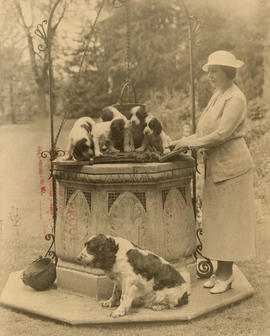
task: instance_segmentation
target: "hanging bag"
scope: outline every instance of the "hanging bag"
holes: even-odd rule
[[[56,278],[56,269],[58,258],[52,251],[53,257],[52,258],[48,257],[40,257],[31,263],[23,272],[21,277],[24,284],[38,291],[48,290],[53,284]]]

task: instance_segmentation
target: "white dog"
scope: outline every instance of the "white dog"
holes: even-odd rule
[[[116,107],[112,106],[106,106],[108,107],[104,107],[101,113],[101,117],[104,122],[111,121],[115,119],[122,119],[124,122],[124,127],[123,140],[117,139],[115,137],[114,141],[120,143],[118,142],[124,141],[122,142],[124,143],[117,147],[119,147],[121,151],[126,152],[131,152],[133,148],[132,143],[133,145],[131,130],[131,121],[128,120]]]
[[[144,129],[143,133],[147,136],[148,136],[148,146],[154,150],[158,151],[162,154],[168,154],[170,151],[169,147],[170,147],[172,141],[170,137],[164,132],[162,125],[159,119],[151,115],[148,115],[145,120],[146,126]]]
[[[159,256],[149,251],[141,249],[128,240],[118,237],[107,236],[103,234],[99,234],[93,236],[88,239],[83,250],[78,257],[78,261],[85,265],[96,268],[102,269],[109,278],[114,281],[115,285],[112,295],[110,299],[101,303],[105,307],[111,307],[118,306],[118,308],[112,312],[111,317],[120,317],[126,315],[135,301],[142,303],[146,307],[155,310],[159,310],[169,308],[174,309],[174,308],[188,303],[188,296],[190,293],[190,277],[183,276],[169,263]]]
[[[95,157],[99,157],[104,154],[100,151],[105,145],[111,153],[116,153],[124,150],[124,142],[126,126],[125,120],[121,118],[122,119],[114,119],[110,121],[100,122],[95,124],[92,129],[92,136],[94,149],[94,153]]]
[[[79,161],[86,161],[90,159],[93,155],[93,149],[92,138],[91,134],[93,126],[95,125],[95,121],[89,117],[80,117],[74,124],[69,134],[67,148],[67,152],[65,156],[64,160],[69,160],[71,159]]]

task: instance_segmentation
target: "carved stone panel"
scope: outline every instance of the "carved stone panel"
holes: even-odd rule
[[[88,203],[83,192],[77,189],[70,197],[67,204],[64,212],[64,216],[63,220],[61,224],[60,232],[60,237],[57,237],[57,252],[58,256],[65,260],[76,261],[77,257],[84,245],[85,240],[89,235],[94,234],[94,230],[91,227],[91,216]]]
[[[145,235],[146,223],[147,223],[145,210],[142,204],[134,194],[129,192],[123,192],[114,202],[110,209],[109,216],[109,230],[111,235],[120,237],[128,239],[142,247],[145,247],[146,238]]]
[[[195,227],[195,223],[194,216],[191,205],[187,203],[184,199],[182,195],[176,188],[172,188],[167,195],[166,200],[164,206],[164,216],[163,220],[164,226],[164,248],[166,252],[166,258],[169,260],[173,260],[183,256],[190,256],[193,252],[196,246]]]

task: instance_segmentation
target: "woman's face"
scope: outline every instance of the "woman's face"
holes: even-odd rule
[[[228,78],[225,72],[217,65],[209,65],[208,68],[208,76],[212,85],[216,88],[218,89],[225,90],[232,84],[232,80]]]

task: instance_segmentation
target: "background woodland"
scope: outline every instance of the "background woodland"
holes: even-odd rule
[[[61,115],[66,112],[69,119],[87,115],[97,118],[102,107],[118,102],[122,86],[126,79],[126,17],[125,8],[113,8],[112,1],[61,0],[54,15],[52,26],[53,46],[52,50],[55,84],[56,114]],[[176,120],[189,122],[190,118],[189,56],[187,22],[180,5],[180,0],[149,0],[145,1],[131,0],[129,20],[130,26],[130,76],[136,88],[138,101],[147,104],[152,113],[156,113],[162,119],[169,131],[173,132],[177,126]],[[270,8],[268,0],[247,0],[243,8],[243,0],[237,0],[233,6],[222,0],[186,1],[190,14],[199,18],[201,24],[197,35],[198,42],[195,48],[195,64],[196,98],[198,115],[207,102],[211,93],[211,88],[201,68],[210,53],[218,49],[225,49],[232,52],[247,64],[239,71],[237,82],[248,98],[249,104],[249,116],[251,120],[264,118],[270,93],[270,71],[269,46]],[[3,122],[24,123],[36,118],[48,118],[48,61],[46,53],[39,51],[38,46],[42,42],[35,34],[36,26],[47,18],[55,1],[10,0],[1,2],[0,39],[0,117]],[[89,33],[102,2],[104,5],[93,34]],[[82,67],[81,61],[87,48]]]

